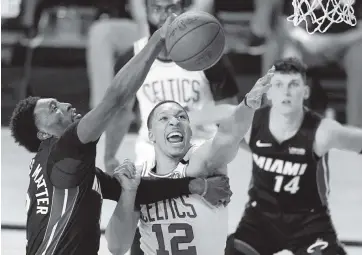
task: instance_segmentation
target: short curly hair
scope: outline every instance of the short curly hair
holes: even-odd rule
[[[289,57],[291,58],[285,58],[278,60],[274,63],[275,71],[275,72],[286,73],[284,74],[294,73],[300,73],[305,82],[306,80],[306,75],[307,77],[306,71],[307,73],[307,68],[305,64],[300,60],[299,59],[294,57]]]
[[[35,122],[34,110],[37,103],[40,98],[38,97],[28,97],[28,98],[21,100],[16,106],[13,112],[10,121],[11,136],[15,139],[15,142],[25,147],[29,151],[34,153],[38,151],[41,142],[37,136],[38,129]]]

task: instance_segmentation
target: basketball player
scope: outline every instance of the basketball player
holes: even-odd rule
[[[27,241],[26,254],[63,254],[72,255],[97,254],[99,248],[100,228],[99,224],[102,202],[102,198],[117,200],[128,194],[121,195],[121,189],[117,181],[95,167],[96,145],[100,136],[116,111],[124,106],[132,95],[136,93],[154,60],[164,45],[164,37],[169,19],[162,28],[155,33],[141,52],[136,56],[121,70],[117,74],[100,104],[82,118],[70,104],[60,102],[51,98],[43,99],[32,97],[22,100],[15,108],[10,124],[12,135],[17,143],[36,154],[30,165],[30,182],[27,194]],[[187,179],[177,180],[167,179],[162,182],[153,180],[143,180],[140,185],[136,200],[137,204],[148,203],[192,193],[202,194],[204,181]],[[228,190],[228,185],[224,185],[224,189]],[[220,191],[220,184],[215,189]],[[224,179],[218,182],[224,184]]]
[[[232,114],[221,121],[215,136],[208,140],[198,147],[191,145],[191,138],[192,134],[189,117],[185,109],[178,102],[169,100],[158,103],[151,111],[147,120],[148,136],[154,147],[155,157],[154,162],[144,161],[141,176],[149,176],[155,178],[178,178],[186,176],[204,176],[216,174],[227,174],[226,169],[227,164],[233,160],[237,152],[243,136],[248,130],[254,114],[254,109],[260,106],[262,96],[270,87],[269,83],[272,75],[272,70],[266,76],[259,80],[242,102],[236,107]],[[137,213],[140,218],[141,248],[146,255],[166,254],[223,254],[225,247],[228,228],[228,217],[226,208],[222,206],[217,208],[209,206],[201,200],[200,196],[183,196],[179,198],[141,206],[140,212],[125,214],[120,210],[115,210],[107,227],[107,239],[110,250],[113,254],[119,254],[128,249],[131,243],[124,243],[124,239],[131,240],[123,234],[133,235],[136,225]],[[133,222],[133,227],[128,223]]]
[[[270,66],[276,59],[290,57],[297,57],[303,61],[309,67],[317,67],[330,65],[331,63],[336,64],[346,73],[346,106],[347,124],[362,128],[362,100],[359,99],[362,92],[362,88],[361,84],[362,76],[361,68],[362,62],[362,1],[358,0],[324,1],[319,1],[305,0],[317,5],[312,14],[319,22],[314,22],[308,21],[309,31],[313,31],[318,24],[323,21],[321,28],[323,31],[330,23],[330,18],[322,19],[324,15],[328,12],[333,19],[338,19],[340,14],[336,13],[332,15],[335,4],[341,4],[337,8],[346,9],[345,3],[352,4],[357,21],[357,25],[353,27],[343,22],[335,22],[323,33],[317,32],[311,35],[306,32],[304,22],[296,27],[285,19],[292,14],[294,9],[290,0],[283,0],[284,4],[284,16],[281,20],[282,28],[280,32],[278,47],[273,47],[273,42],[267,53],[268,57],[264,58],[266,66]],[[299,1],[302,13],[306,13],[309,11],[304,1]]]
[[[224,58],[211,68],[209,70],[197,72],[191,72],[183,69],[170,60],[165,52],[161,52],[151,68],[145,80],[137,94],[137,98],[139,105],[141,120],[141,125],[135,149],[136,153],[136,164],[143,162],[146,156],[152,159],[154,158],[154,150],[148,139],[147,118],[152,108],[159,102],[165,100],[172,100],[176,101],[188,109],[194,130],[193,138],[194,142],[203,141],[212,137],[216,131],[216,125],[198,125],[204,124],[206,116],[211,117],[209,108],[213,107],[216,100],[218,104],[237,104],[236,96],[238,92],[237,85],[226,58]],[[124,136],[128,131],[133,116],[132,109],[134,104],[133,101],[127,106],[128,112],[122,111],[116,116],[106,132],[106,147],[105,158],[106,172],[111,173],[120,164],[115,157],[117,151]],[[184,0],[146,0],[148,19],[151,34],[160,27],[171,12],[181,14],[184,10]],[[145,37],[136,42],[126,55],[120,58],[116,66],[117,71],[144,47],[149,38]]]
[[[273,87],[266,93],[272,105],[257,110],[254,116],[252,127],[245,137],[245,141],[249,146],[252,153],[253,164],[252,177],[249,193],[249,199],[243,216],[235,233],[229,237],[226,251],[226,255],[247,254],[270,255],[287,248],[295,254],[339,255],[346,254],[338,239],[330,217],[327,200],[329,190],[328,151],[333,148],[361,152],[362,148],[362,130],[355,128],[344,126],[331,119],[322,118],[303,107],[303,100],[307,99],[309,94],[309,88],[306,83],[306,70],[301,62],[293,58],[289,58],[275,62],[275,73],[271,82]]]

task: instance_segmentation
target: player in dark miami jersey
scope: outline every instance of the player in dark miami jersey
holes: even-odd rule
[[[252,153],[253,164],[252,175],[249,192],[249,199],[243,216],[235,233],[229,237],[225,255],[238,254],[273,254],[286,248],[296,254],[341,255],[346,253],[338,240],[328,209],[327,197],[329,192],[328,151],[333,148],[358,152],[362,151],[362,129],[344,126],[333,120],[322,118],[303,107],[303,101],[309,97],[309,88],[306,83],[306,70],[303,64],[294,58],[289,58],[275,62],[275,74],[271,81],[272,86],[267,95],[273,106],[262,108],[256,111],[251,128],[244,139]]]
[[[30,182],[27,194],[27,239],[26,254],[31,255],[65,254],[70,255],[92,255],[97,254],[99,248],[100,230],[100,215],[103,198],[117,200],[126,199],[127,194],[115,178],[110,177],[95,167],[96,151],[96,145],[101,135],[116,111],[124,106],[140,87],[150,67],[164,44],[164,38],[170,19],[165,24],[151,39],[145,48],[136,56],[121,70],[117,74],[100,104],[82,118],[69,103],[61,103],[52,98],[42,99],[34,97],[30,97],[23,100],[16,106],[10,123],[12,134],[16,141],[31,152],[37,152],[30,166]],[[214,198],[219,197],[216,201],[229,197],[229,189],[224,177],[215,177],[210,181],[205,182],[200,179],[182,179],[142,180],[136,195],[136,204],[146,204],[191,193],[203,194],[206,185],[210,183]]]

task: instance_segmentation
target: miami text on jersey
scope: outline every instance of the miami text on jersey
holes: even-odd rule
[[[266,157],[264,156],[260,156],[254,153],[253,154],[253,160],[255,163],[259,168],[269,172],[274,172],[283,175],[296,176],[300,176],[304,174],[308,164],[306,163],[300,164],[302,163],[295,163],[288,161]]]

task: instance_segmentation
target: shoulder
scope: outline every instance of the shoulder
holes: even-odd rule
[[[307,108],[305,108],[305,113],[304,118],[306,118],[306,124],[311,128],[318,128],[323,120],[326,119],[323,116],[318,113],[311,110]]]
[[[83,154],[95,150],[98,140],[96,141],[84,144],[80,141],[77,132],[79,121],[73,123],[68,127],[60,138],[53,142],[53,146],[51,147],[51,151],[50,155],[54,160],[54,157],[58,159],[68,158],[79,159],[83,159]]]
[[[320,156],[324,155],[329,149],[331,147],[330,145],[337,132],[339,131],[342,126],[341,124],[336,121],[332,119],[322,118],[316,131],[314,143],[314,149],[316,154]]]

